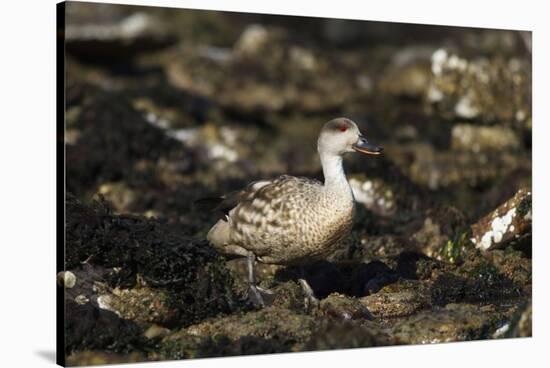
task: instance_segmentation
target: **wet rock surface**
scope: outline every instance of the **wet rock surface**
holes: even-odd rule
[[[526,188],[521,188],[513,197],[504,203],[491,213],[479,220],[476,224],[472,225],[472,230],[473,236],[472,240],[477,247],[485,251],[505,247],[513,243],[519,246],[523,246],[530,253],[531,240],[532,198],[531,192]]]
[[[181,12],[106,5],[71,4],[72,27],[67,32],[66,150],[67,176],[66,221],[66,265],[56,279],[65,296],[68,363],[76,365],[444,342],[531,336],[531,232],[531,57],[520,36],[514,32],[399,25],[383,29],[328,21],[273,17],[194,11]],[[195,200],[237,190],[254,180],[285,174],[323,178],[315,147],[320,124],[338,115],[353,118],[371,140],[384,147],[384,155],[375,158],[351,156],[344,161],[357,204],[352,233],[340,249],[322,262],[296,267],[257,264],[258,285],[274,292],[267,308],[257,309],[246,300],[246,261],[222,257],[205,240],[206,233],[219,217],[193,204]],[[320,301],[318,308],[308,307],[299,280],[305,278]]]

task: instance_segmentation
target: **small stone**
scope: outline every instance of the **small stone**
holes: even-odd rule
[[[144,332],[144,336],[149,339],[151,339],[157,337],[164,337],[170,334],[170,329],[154,324],[153,324]]]
[[[83,305],[89,302],[89,300],[85,295],[81,294],[75,297],[75,302],[80,305]]]
[[[238,40],[235,46],[236,51],[245,54],[254,54],[259,50],[268,42],[269,38],[269,33],[264,26],[257,24],[252,24],[245,29]]]
[[[66,288],[72,288],[75,286],[77,279],[73,272],[67,271],[63,271],[59,273],[58,272],[57,279],[58,277],[58,282]]]
[[[484,251],[502,248],[518,239],[521,239],[528,236],[531,231],[531,220],[530,216],[531,202],[531,197],[530,192],[525,189],[520,189],[515,195],[490,213],[482,218],[472,226],[473,242],[477,247]]]

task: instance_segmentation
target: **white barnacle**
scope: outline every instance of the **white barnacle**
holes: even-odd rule
[[[509,227],[512,232],[513,230],[513,226],[514,225],[510,226],[515,215],[516,209],[512,207],[505,215],[501,217],[495,217],[491,223],[491,229],[484,234],[480,242],[477,246],[483,248],[481,249],[487,250],[491,247],[494,242],[496,244],[501,242],[506,232],[508,231]]]
[[[432,71],[434,75],[439,75],[442,73],[444,64],[447,60],[447,51],[444,49],[438,49],[433,53],[431,58],[432,64]]]
[[[480,244],[479,242],[478,247],[480,247],[484,250],[486,250],[490,248],[492,244],[492,232],[490,231],[488,232],[486,232],[481,239]]]

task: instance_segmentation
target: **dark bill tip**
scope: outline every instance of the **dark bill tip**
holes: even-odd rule
[[[380,155],[384,149],[381,147],[370,143],[364,139],[362,139],[352,146],[355,151],[366,154],[375,155]]]

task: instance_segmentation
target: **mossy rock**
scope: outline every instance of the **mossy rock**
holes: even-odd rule
[[[431,291],[431,300],[434,305],[445,305],[449,303],[468,302],[487,302],[498,300],[518,298],[522,295],[521,288],[505,275],[500,273],[499,269],[490,262],[484,259],[471,258],[463,265],[452,272],[446,272],[441,274],[434,280]]]
[[[475,340],[488,338],[491,325],[491,322],[487,316],[480,312],[479,306],[463,304],[450,304],[446,307],[441,309],[437,309],[421,312],[396,324],[392,329],[391,333],[399,344],[419,344]]]
[[[164,338],[160,345],[163,356],[175,359],[208,356],[231,355],[293,351],[295,345],[305,343],[309,339],[316,324],[315,319],[310,316],[275,307],[268,307],[261,310],[227,316],[208,320],[196,325],[185,328]]]
[[[177,229],[161,223],[157,220],[136,216],[114,214],[108,204],[103,200],[94,201],[89,205],[83,204],[68,193],[66,207],[67,218],[66,231],[66,268],[79,268],[82,261],[110,268],[119,267],[119,272],[112,272],[106,279],[113,286],[124,288],[134,287],[137,274],[151,287],[165,289],[169,295],[167,308],[178,310],[173,319],[173,325],[190,325],[206,318],[223,313],[229,313],[244,307],[233,288],[233,279],[225,266],[223,258],[204,241],[191,238]]]
[[[315,332],[310,339],[302,348],[302,350],[309,351],[313,351],[337,349],[345,349],[392,345],[392,340],[378,325],[371,323],[358,324],[350,321],[342,322],[331,321],[323,323]]]

